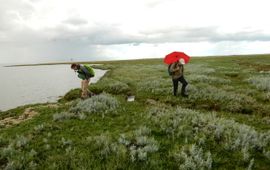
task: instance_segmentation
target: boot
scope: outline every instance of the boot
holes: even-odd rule
[[[181,96],[186,97],[188,97],[188,94],[186,94],[185,89],[185,87],[181,89]]]

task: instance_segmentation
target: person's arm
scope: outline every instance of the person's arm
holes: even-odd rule
[[[170,69],[171,72],[175,72],[179,70],[181,68],[176,64],[178,63],[173,63],[170,68]]]
[[[184,73],[184,65],[182,65],[182,73]]]
[[[84,72],[79,69],[77,72],[78,73],[78,77],[83,80],[87,79],[86,78],[86,76]]]

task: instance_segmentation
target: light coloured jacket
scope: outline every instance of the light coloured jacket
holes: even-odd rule
[[[176,62],[172,64],[170,68],[170,72],[172,72],[172,79],[177,79],[181,77],[182,75],[183,77],[184,70],[184,66],[180,63]]]

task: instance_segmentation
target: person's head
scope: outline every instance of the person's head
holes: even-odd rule
[[[76,70],[77,70],[81,67],[79,66],[81,65],[75,63],[71,64],[71,69]]]
[[[180,64],[184,65],[185,63],[185,61],[182,57],[179,61]]]

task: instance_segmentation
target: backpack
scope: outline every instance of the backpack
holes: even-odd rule
[[[92,67],[88,65],[83,65],[87,70],[90,75],[90,79],[91,78],[95,76],[95,73]]]
[[[168,67],[168,72],[169,76],[172,76],[173,74],[174,73],[170,71],[171,65],[172,65],[171,63]]]

